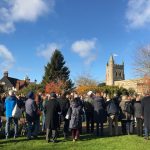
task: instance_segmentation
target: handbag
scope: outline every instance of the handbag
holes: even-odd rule
[[[22,114],[22,110],[19,108],[17,104],[16,104],[12,112],[12,117],[16,118],[20,118]]]

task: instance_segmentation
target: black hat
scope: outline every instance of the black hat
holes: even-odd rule
[[[57,97],[55,92],[51,92],[50,95],[52,97],[56,98]]]

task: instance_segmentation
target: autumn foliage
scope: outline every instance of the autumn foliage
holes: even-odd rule
[[[143,79],[143,82],[142,83],[138,83],[138,89],[139,93],[143,93],[142,94],[146,93],[150,93],[150,76],[145,75]]]
[[[115,86],[85,86],[81,85],[83,86],[78,86],[76,89],[77,92],[82,95],[87,93],[88,91],[99,92],[104,92],[108,94],[113,95],[115,93],[120,94],[118,95],[125,94],[130,94],[128,90],[124,88]]]
[[[45,93],[49,93],[48,94],[52,92],[55,92],[59,94],[66,88],[66,83],[65,82],[60,80],[60,81],[55,82],[53,81],[52,81],[47,84],[46,83],[45,89]]]

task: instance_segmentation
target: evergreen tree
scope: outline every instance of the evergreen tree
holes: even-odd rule
[[[46,67],[45,65],[45,75],[44,75],[42,83],[45,85],[50,82],[53,81],[57,82],[61,80],[65,82],[66,82],[67,86],[67,90],[68,89],[73,87],[73,83],[72,82],[69,78],[70,72],[67,66],[65,66],[65,62],[64,58],[62,54],[59,50],[55,50],[51,58],[50,63],[49,61]]]

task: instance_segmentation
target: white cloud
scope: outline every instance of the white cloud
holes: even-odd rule
[[[85,57],[89,55],[94,48],[95,50],[96,40],[97,39],[94,39],[90,40],[85,40],[75,41],[72,45],[72,50],[76,53],[78,53],[81,57]]]
[[[113,56],[116,57],[119,55],[114,53]]]
[[[91,63],[97,59],[97,55],[95,54],[93,54],[88,57],[87,58],[84,63],[87,65],[91,64]]]
[[[41,16],[48,12],[52,12],[54,7],[55,1],[55,0],[19,0],[15,0],[5,1],[3,0],[5,4],[6,5],[1,6],[0,9],[0,17],[1,15],[0,22],[0,32],[9,33],[14,31],[15,29],[15,24],[16,22],[25,21],[33,22],[35,21]]]
[[[60,49],[61,47],[61,45],[56,43],[50,43],[46,45],[42,45],[38,48],[37,53],[38,56],[41,56],[47,59],[48,60],[49,60],[51,56],[56,49]]]
[[[150,0],[128,0],[128,5],[126,13],[126,17],[128,22],[128,27],[131,28],[137,28],[144,27],[148,25],[150,25]]]
[[[5,70],[9,70],[13,65],[15,61],[15,60],[12,54],[5,46],[0,44],[0,59],[1,57],[0,68],[4,71]]]
[[[77,53],[80,57],[85,58],[85,64],[89,64],[95,60],[97,58],[96,53],[96,43],[97,39],[95,37],[94,39],[88,40],[82,40],[76,41],[72,44],[71,48],[73,52]]]

